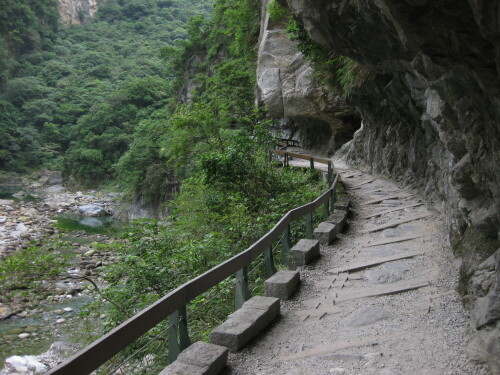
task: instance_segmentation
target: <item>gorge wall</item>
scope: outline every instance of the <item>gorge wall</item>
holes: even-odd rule
[[[58,0],[58,7],[60,16],[60,20],[62,24],[68,26],[68,25],[81,24],[92,17],[98,9],[99,0]]]
[[[500,3],[496,1],[472,0],[308,0],[279,0],[280,4],[287,6],[313,39],[336,54],[348,57],[371,70],[373,75],[353,90],[347,103],[355,108],[363,120],[363,127],[355,135],[347,152],[348,162],[362,165],[374,172],[384,174],[408,186],[419,189],[446,217],[452,246],[457,256],[462,258],[462,286],[479,335],[471,349],[472,355],[488,363],[493,373],[500,373],[500,271],[499,267],[500,189]],[[266,78],[274,83],[275,90],[283,92],[283,75],[265,76],[259,63],[258,80]],[[271,104],[275,114],[289,115],[278,101],[265,100],[267,91],[260,88],[260,100]],[[311,100],[316,103],[326,101],[322,108],[339,102],[321,94]],[[293,67],[298,58],[294,57],[289,64]]]
[[[333,154],[334,150],[352,138],[354,132],[359,128],[360,118],[352,108],[346,104],[344,99],[325,90],[313,77],[313,70],[297,47],[295,42],[290,40],[286,32],[286,25],[281,21],[273,21],[266,10],[270,0],[261,0],[261,23],[258,54],[256,95],[257,105],[266,108],[268,116],[272,118],[282,119],[283,131],[282,136],[300,141],[303,147],[322,154]]]

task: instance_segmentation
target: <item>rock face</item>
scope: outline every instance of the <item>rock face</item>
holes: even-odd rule
[[[314,72],[294,42],[290,41],[285,30],[286,26],[280,21],[271,20],[266,10],[269,0],[261,0],[261,31],[259,41],[256,94],[257,106],[267,108],[268,117],[282,119],[282,137],[301,141],[303,147],[311,149],[321,153],[331,153],[351,138],[355,130],[359,128],[360,120],[353,110],[338,96],[329,93],[318,83],[312,77]]]
[[[92,17],[98,9],[99,0],[59,0],[59,5],[58,5],[60,17],[61,22],[65,25],[81,24]]]
[[[374,77],[353,91],[349,101],[361,114],[364,126],[354,137],[346,156],[348,161],[363,165],[373,172],[383,173],[409,186],[418,188],[444,212],[448,224],[451,242],[457,254],[463,258],[463,275],[465,280],[471,277],[480,264],[498,248],[500,221],[500,26],[498,20],[500,5],[499,1],[469,0],[441,1],[419,0],[378,0],[369,2],[358,0],[278,0],[288,6],[314,40],[338,54],[349,57],[374,72]],[[476,310],[478,329],[489,329],[497,323],[498,293],[479,296],[470,291],[469,305]],[[488,345],[490,357],[499,346]],[[493,272],[498,276],[500,271],[497,267]]]

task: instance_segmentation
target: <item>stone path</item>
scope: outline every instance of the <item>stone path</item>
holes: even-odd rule
[[[470,363],[466,356],[468,316],[461,303],[457,290],[458,273],[447,241],[442,217],[424,206],[418,197],[390,182],[343,166],[340,172],[354,204],[348,231],[330,246],[321,248],[322,257],[315,265],[304,267],[301,272],[302,282],[300,290],[290,301],[282,302],[282,316],[269,330],[243,350],[229,356],[229,367],[225,375],[263,374],[288,375],[352,374],[380,375],[413,374],[437,375],[452,374],[488,374],[485,370]],[[343,270],[355,265],[363,265],[358,271],[347,272]],[[366,264],[381,259],[388,260],[372,267]]]

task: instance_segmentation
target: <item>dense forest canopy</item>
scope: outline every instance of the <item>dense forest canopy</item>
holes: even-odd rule
[[[36,167],[64,168],[67,176],[82,184],[87,184],[115,176],[115,164],[128,147],[136,126],[165,104],[172,95],[173,70],[160,57],[160,50],[169,45],[171,53],[176,53],[188,36],[188,20],[195,15],[207,15],[213,10],[213,0],[190,2],[178,0],[109,0],[101,6],[91,23],[67,28],[58,28],[57,0],[3,0],[0,9],[0,68],[0,170],[24,172]]]

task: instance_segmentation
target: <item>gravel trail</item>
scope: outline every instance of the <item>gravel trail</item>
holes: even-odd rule
[[[348,230],[331,245],[321,249],[321,258],[316,263],[301,270],[302,283],[299,292],[289,301],[281,302],[281,318],[242,351],[230,355],[226,375],[264,374],[291,375],[355,374],[378,375],[422,374],[429,375],[473,374],[486,375],[487,371],[470,362],[465,354],[468,341],[469,317],[462,305],[457,289],[458,273],[446,236],[443,219],[439,213],[427,208],[421,199],[391,182],[344,166],[338,169],[353,203]],[[337,272],[340,268],[390,257],[406,256],[416,254],[412,257],[395,260],[354,272]],[[401,221],[408,222],[385,229],[379,227]],[[368,296],[386,292],[389,288],[396,292],[388,295]],[[397,290],[416,288],[402,293]]]

